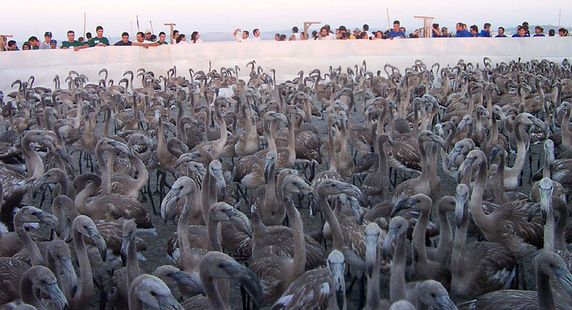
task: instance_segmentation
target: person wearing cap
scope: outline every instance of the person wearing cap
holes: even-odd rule
[[[62,42],[61,49],[65,49],[72,48],[75,50],[77,50],[81,48],[87,48],[88,44],[87,43],[76,40],[75,39],[75,32],[72,30],[68,30],[67,35],[66,33],[67,39],[67,40]]]
[[[361,39],[361,31],[358,27],[354,28],[352,33],[349,35],[349,39],[351,40],[356,39]]]
[[[146,41],[151,41],[151,38],[152,34],[151,30],[146,30],[145,32],[145,36],[144,36]]]
[[[97,26],[96,29],[96,36],[89,39],[88,43],[89,47],[102,46],[108,46],[110,45],[109,41],[106,37],[102,36],[104,31],[102,26]]]
[[[50,46],[52,38],[52,33],[48,31],[49,32],[45,32],[44,37],[44,41],[42,41],[39,47],[39,49],[48,49],[52,48]]]

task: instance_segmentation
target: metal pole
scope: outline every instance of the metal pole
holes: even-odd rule
[[[387,26],[389,30],[391,26],[390,23],[389,11],[387,7],[386,9],[387,22]]]
[[[140,27],[139,22],[138,15],[136,15],[136,23],[138,32],[140,32]]]
[[[86,36],[86,12],[84,12],[84,16],[83,31],[83,35],[85,39]]]

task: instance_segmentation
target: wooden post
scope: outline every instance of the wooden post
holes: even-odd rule
[[[174,26],[176,26],[176,24],[174,23],[166,23],[163,25],[168,26],[169,26],[170,32],[169,30],[170,35],[170,39],[172,45],[173,44],[175,43],[173,39],[173,34]]]
[[[424,37],[427,38],[431,38],[432,36],[432,22],[435,17],[425,16],[414,16],[414,18],[419,19],[423,19],[424,23],[424,28],[423,26],[424,32]]]
[[[306,36],[307,39],[310,40],[310,34],[308,33],[308,29],[309,29],[311,25],[316,24],[321,24],[321,22],[304,22],[304,32]]]

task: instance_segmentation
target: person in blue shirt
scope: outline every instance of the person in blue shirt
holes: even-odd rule
[[[489,23],[485,23],[482,30],[481,31],[479,35],[479,37],[491,37],[491,30],[490,32],[491,24]]]
[[[390,30],[387,36],[387,37],[391,39],[398,38],[405,38],[405,34],[404,32],[400,30],[400,22],[399,20],[395,20],[393,24],[393,29]]]
[[[466,29],[466,25],[460,22],[456,24],[456,37],[472,37],[471,33]]]
[[[507,36],[505,34],[505,28],[503,27],[498,27],[498,34],[494,37],[499,38],[506,38]]]
[[[536,26],[534,30],[535,31],[535,35],[534,33],[533,37],[545,37],[544,30],[541,26]]]
[[[517,32],[511,37],[516,38],[522,38],[526,37],[526,30],[523,26],[519,26]]]
[[[472,37],[478,37],[479,35],[478,26],[474,25],[471,25],[469,29],[470,29],[471,38]]]

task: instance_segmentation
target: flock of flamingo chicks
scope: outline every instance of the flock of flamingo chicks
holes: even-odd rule
[[[277,85],[274,70],[265,71],[253,61],[246,65],[247,79],[239,79],[240,66],[177,74],[176,66],[163,75],[143,69],[128,72],[115,84],[102,69],[99,82],[92,85],[84,75],[72,71],[63,80],[68,89],[60,88],[60,77],[54,77],[54,88],[34,87],[34,77],[13,82],[18,89],[0,98],[4,132],[0,135],[1,229],[0,238],[0,304],[3,309],[233,309],[265,308],[280,309],[572,309],[570,194],[572,187],[572,130],[571,126],[572,68],[569,62],[532,61],[492,64],[486,57],[481,64],[460,62],[454,67],[427,66],[420,60],[403,72],[391,64],[372,72],[365,62],[352,68],[331,67],[324,75],[317,69]],[[146,249],[172,258],[172,263],[145,271],[138,260]],[[153,235],[153,228],[175,224],[168,235]],[[135,88],[134,79],[141,80],[142,87]]]

